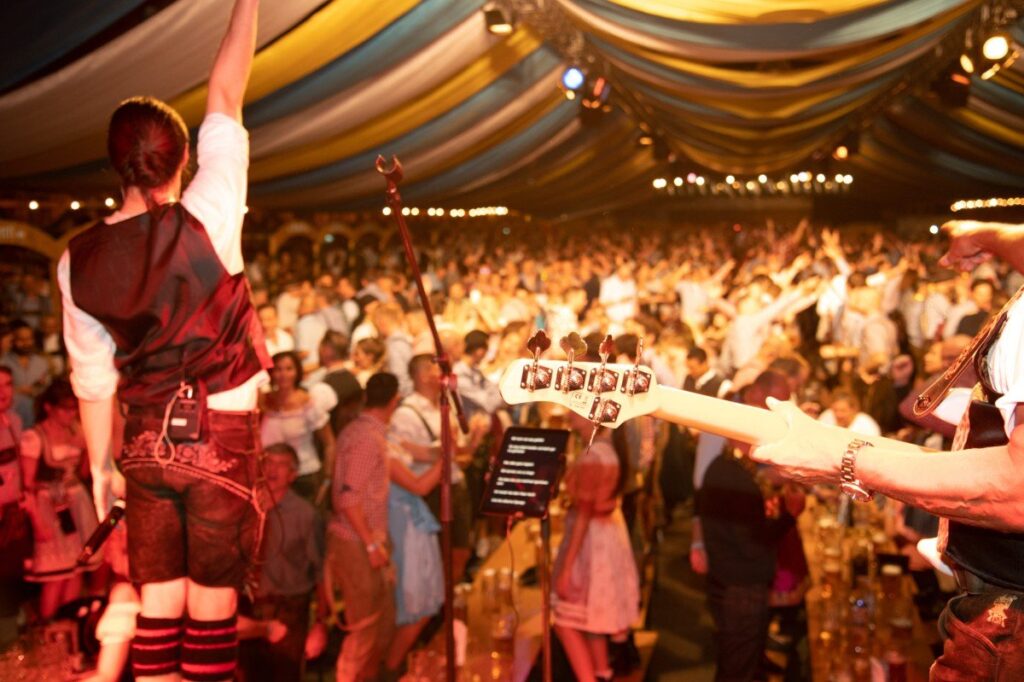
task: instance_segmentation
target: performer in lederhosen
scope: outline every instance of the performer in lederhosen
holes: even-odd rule
[[[141,584],[141,608],[131,655],[135,679],[229,680],[233,677],[237,654],[236,606],[238,589],[257,549],[263,515],[254,493],[260,446],[256,407],[258,387],[266,381],[269,360],[244,276],[240,241],[247,185],[248,136],[241,124],[242,104],[254,53],[258,0],[236,0],[209,79],[206,115],[198,134],[196,176],[182,194],[182,176],[189,161],[189,134],[183,119],[167,105],[150,97],[124,100],[111,117],[108,135],[109,158],[122,183],[123,206],[105,221],[73,239],[57,266],[63,299],[65,338],[91,464],[95,501],[102,518],[121,484],[126,488],[126,517],[132,580]],[[113,426],[122,410],[126,420],[117,465],[125,481],[112,471]]]

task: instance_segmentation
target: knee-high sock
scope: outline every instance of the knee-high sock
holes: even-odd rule
[[[186,622],[182,649],[181,672],[183,679],[196,682],[217,682],[233,679],[237,663],[238,647],[237,620],[235,615],[227,619],[214,621],[198,621],[189,617]]]
[[[136,619],[136,633],[131,645],[131,661],[133,674],[136,678],[141,677],[165,675],[178,672],[181,652],[184,619],[180,617],[172,619],[154,618],[138,615]]]

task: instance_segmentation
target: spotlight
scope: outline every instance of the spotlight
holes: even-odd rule
[[[113,208],[115,205],[115,201],[112,197],[109,197],[105,198],[104,203],[107,208]]]
[[[849,156],[849,149],[844,145],[840,145],[834,150],[833,154],[833,158],[840,160],[846,160]]]
[[[382,208],[382,214],[385,216],[390,216],[392,212],[391,208],[386,206]]]
[[[569,91],[576,91],[582,86],[585,80],[585,76],[582,70],[575,66],[569,66],[564,72],[562,76],[561,82],[564,88]]]
[[[1010,49],[1009,42],[1005,35],[1001,34],[995,34],[988,38],[984,43],[982,47],[982,54],[986,59],[997,62],[1003,60],[1009,55]]]
[[[74,200],[70,202],[70,209],[74,211],[80,210],[81,206],[81,205],[79,201],[75,200]]]
[[[28,204],[28,208],[33,211],[38,210],[40,206],[39,202],[35,200],[31,200]]]
[[[638,136],[636,141],[637,145],[643,147],[652,146],[654,143],[654,139],[649,133],[645,133],[641,132]]]
[[[934,224],[930,226],[929,231],[932,235],[937,235],[939,232],[939,226],[935,224]]]
[[[735,182],[735,176],[731,174],[725,177],[725,181],[727,184],[731,184]]]
[[[768,179],[767,175],[763,174],[759,174],[761,175],[758,175],[758,182],[762,184],[763,184],[767,183]]]
[[[504,11],[496,4],[488,4],[483,9],[484,16],[488,31],[492,34],[497,35],[510,35],[514,30],[514,25],[512,17]]]

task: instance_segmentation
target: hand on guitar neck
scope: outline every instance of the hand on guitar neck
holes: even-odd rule
[[[793,403],[772,400],[770,410],[657,385],[653,370],[638,364],[625,364],[522,359],[514,362],[506,369],[498,387],[507,403],[551,402],[560,404],[600,425],[615,428],[631,418],[648,415],[756,446],[751,454],[755,460],[776,466],[788,477],[799,482],[835,482],[839,479],[841,458],[851,441],[858,438],[890,450],[922,452],[919,446],[892,439],[864,436],[848,430],[819,423],[805,414]]]

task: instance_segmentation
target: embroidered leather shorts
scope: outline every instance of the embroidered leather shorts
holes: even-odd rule
[[[961,682],[980,680],[1011,682],[1024,679],[1024,593],[1008,591],[993,591],[980,593],[964,593],[952,599],[939,619],[939,629],[944,641],[944,652],[932,665],[929,678],[935,682]]]
[[[177,444],[173,449],[160,439],[163,418],[152,413],[132,412],[127,417],[119,466],[127,481],[126,518],[131,579],[140,583],[163,582],[187,576],[199,585],[241,588],[251,562],[256,559],[262,535],[265,512],[257,487],[261,452],[258,413],[209,411],[207,431],[203,441]]]

